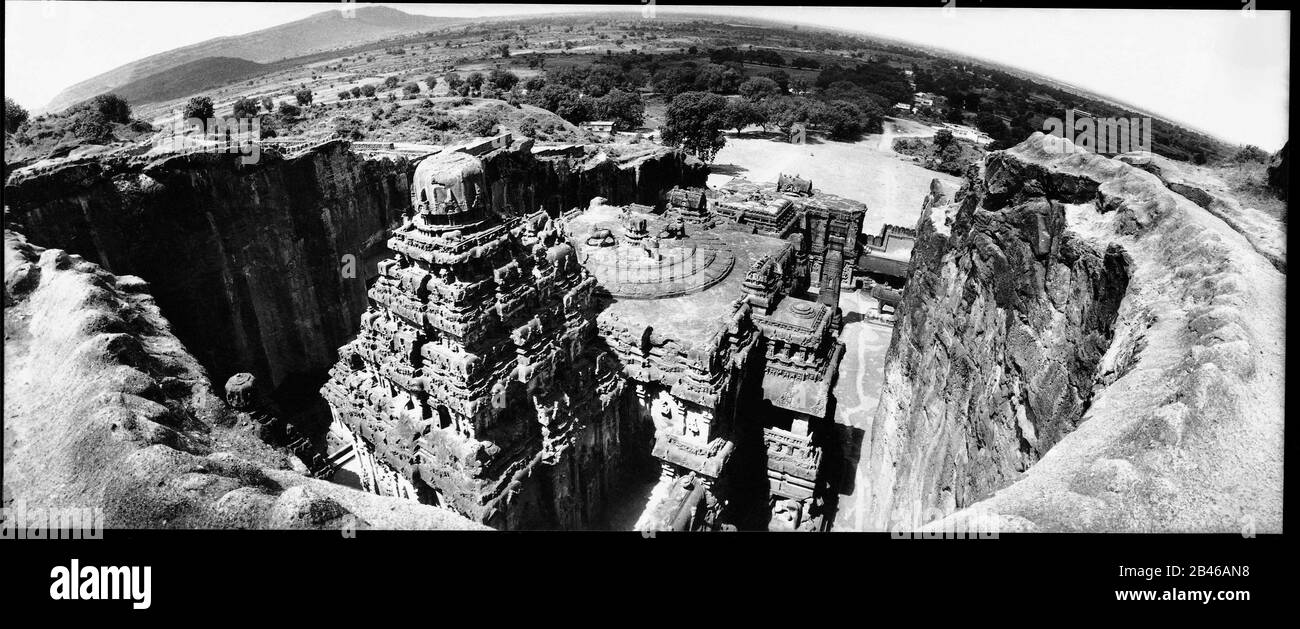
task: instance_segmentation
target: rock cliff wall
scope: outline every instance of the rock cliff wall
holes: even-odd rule
[[[860,527],[879,530],[914,527],[948,515],[938,527],[992,511],[1003,530],[1166,531],[1235,531],[1247,521],[1265,531],[1281,529],[1283,282],[1274,257],[1262,254],[1240,231],[1139,168],[1084,152],[1058,139],[1037,134],[1018,147],[989,155],[982,173],[951,203],[931,208],[922,223],[913,259],[914,275],[908,285],[886,363],[886,380],[858,477],[871,493]]]

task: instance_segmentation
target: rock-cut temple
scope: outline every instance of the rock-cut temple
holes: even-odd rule
[[[784,176],[776,186],[744,186],[718,199],[700,189],[673,189],[658,206],[614,206],[597,196],[588,207],[552,215],[507,206],[485,174],[495,152],[531,153],[506,135],[492,152],[447,151],[422,160],[413,174],[411,211],[387,242],[393,256],[381,262],[356,339],[344,346],[322,392],[332,409],[335,427],[359,453],[362,483],[369,491],[440,505],[499,529],[579,529],[608,527],[612,512],[633,512],[626,524],[642,530],[825,529],[837,470],[827,455],[836,447],[831,390],[841,357],[839,293],[853,272],[865,206],[817,192],[808,181]]]

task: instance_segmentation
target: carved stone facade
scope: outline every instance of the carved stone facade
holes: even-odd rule
[[[374,492],[440,504],[496,528],[586,528],[597,518],[616,480],[620,435],[618,403],[623,384],[607,355],[596,346],[591,299],[596,280],[578,263],[565,235],[544,212],[526,213],[490,202],[481,158],[463,151],[429,157],[416,169],[412,191],[414,212],[387,243],[395,255],[381,264],[357,338],[340,350],[340,359],[323,391],[337,422],[351,434],[362,462],[363,485]]]
[[[809,279],[818,286],[823,283],[823,266],[828,251],[841,251],[843,264],[839,268],[841,286],[852,286],[861,249],[860,234],[867,209],[865,204],[815,190],[810,180],[782,174],[776,183],[756,183],[737,177],[721,187],[721,194],[713,203],[713,213],[737,224],[748,226],[762,234],[789,239],[797,244],[797,254],[808,265]]]

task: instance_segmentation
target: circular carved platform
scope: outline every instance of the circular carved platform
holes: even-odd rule
[[[735,257],[732,251],[720,241],[707,237],[658,242],[650,241],[637,244],[622,243],[612,247],[584,247],[580,255],[582,263],[612,296],[631,299],[656,299],[680,296],[702,291],[716,284],[728,276],[734,265]]]

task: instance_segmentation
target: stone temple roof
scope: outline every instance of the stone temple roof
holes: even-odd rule
[[[667,262],[662,279],[649,277],[650,268],[638,269],[635,273],[618,276],[600,267],[600,257],[586,243],[593,229],[607,229],[617,241],[624,235],[618,207],[597,205],[571,218],[565,227],[570,239],[578,248],[578,258],[613,296],[613,301],[599,316],[601,320],[617,321],[620,327],[639,330],[652,327],[655,335],[672,339],[686,346],[705,348],[714,336],[726,328],[734,317],[736,301],[743,296],[744,270],[764,256],[775,258],[793,254],[793,244],[788,241],[752,233],[743,227],[724,225],[701,231],[687,225],[687,238],[678,240],[660,239],[660,249],[695,246],[699,257],[711,252],[716,257],[699,272],[708,277],[708,284],[691,288],[682,285],[680,276],[674,276],[672,267],[680,260],[680,256],[665,256]],[[641,215],[646,221],[648,235],[655,236],[671,224],[671,218],[653,215]],[[634,285],[642,282],[649,285],[643,294],[630,297]]]
[[[446,152],[424,159],[416,168],[411,184],[412,205],[417,208],[427,203],[429,212],[435,214],[456,214],[466,211],[476,200],[477,195],[482,189],[484,178],[484,168],[481,159],[464,152]]]

